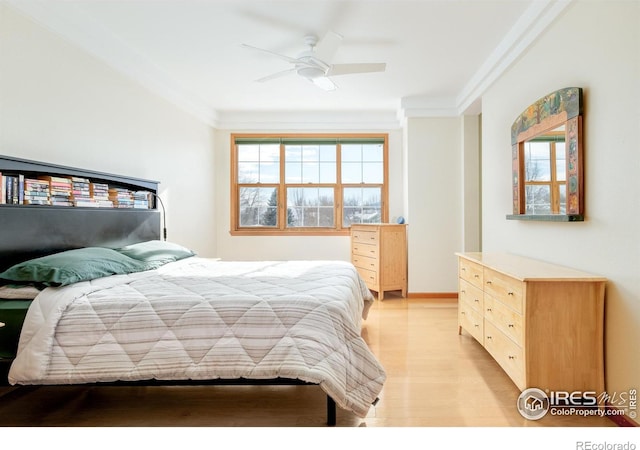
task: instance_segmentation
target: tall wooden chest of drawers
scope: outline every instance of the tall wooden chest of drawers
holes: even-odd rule
[[[406,224],[351,224],[351,260],[370,289],[378,293],[378,299],[383,300],[385,291],[400,290],[405,298],[407,291],[407,247]]]
[[[458,295],[458,332],[466,331],[482,344],[520,389],[533,388],[557,391],[589,391],[604,392],[604,367],[603,344],[605,278],[568,268],[514,255],[493,253],[458,253],[459,290]]]

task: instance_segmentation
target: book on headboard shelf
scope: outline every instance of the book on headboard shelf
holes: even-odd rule
[[[1,203],[6,204],[13,204],[11,205],[23,204],[24,200],[24,175],[20,174],[4,174],[0,173],[0,177],[3,190],[2,200]]]
[[[155,181],[86,169],[77,168],[7,156],[0,155],[0,205],[25,206],[29,208],[61,207],[78,208],[107,209],[123,208],[155,210],[159,182]]]
[[[93,181],[88,178],[72,176],[30,173],[0,172],[0,204],[9,205],[54,206],[97,208],[114,208],[155,209],[154,193],[144,189],[134,189],[102,180]]]

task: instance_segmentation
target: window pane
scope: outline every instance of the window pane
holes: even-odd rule
[[[342,144],[341,147],[341,160],[344,162],[362,162],[362,144]]]
[[[336,183],[336,145],[319,145],[315,144],[295,145],[290,144],[285,146],[285,163],[286,169],[285,178],[287,183]]]
[[[525,185],[526,205],[526,214],[551,214],[551,189],[549,185]]]
[[[287,188],[287,195],[288,221],[288,227],[334,227],[334,207],[335,205],[333,188]]]
[[[556,145],[556,179],[559,181],[566,181],[566,163],[565,142],[557,142]]]
[[[319,177],[319,183],[336,183],[337,178],[336,167],[337,167],[335,162],[321,162],[319,165],[320,172]]]
[[[315,162],[304,162],[302,168],[302,183],[313,183],[317,184],[319,181],[319,163]]]
[[[285,162],[298,162],[302,161],[302,146],[298,145],[285,145]]]
[[[285,183],[302,183],[302,166],[300,162],[288,162],[288,160],[285,164]]]
[[[381,220],[381,188],[345,188],[343,191],[343,226],[347,227],[354,223],[379,223]]]
[[[383,162],[364,162],[363,165],[363,170],[362,181],[365,183],[369,183],[382,184],[384,180],[383,167]]]
[[[563,184],[559,184],[559,196],[560,208],[559,213],[562,214],[566,214],[566,205],[567,201],[566,196],[566,184],[562,183]]]
[[[342,182],[347,184],[358,183],[371,183],[380,184],[384,182],[383,144],[343,144],[341,148],[342,150]]]
[[[342,182],[348,184],[361,183],[363,179],[362,172],[362,164],[359,162],[355,163],[351,162],[342,162],[341,166],[342,172]]]
[[[279,175],[280,171],[278,162],[266,162],[260,164],[260,171],[259,182],[264,183],[279,183]]]
[[[240,144],[237,146],[238,158],[238,183],[279,183],[279,158],[280,149],[279,144],[268,143],[270,144]]]
[[[362,146],[363,156],[363,161],[376,162],[383,162],[383,144],[379,143],[374,144],[365,144]]]
[[[551,181],[551,175],[550,146],[548,142],[527,142],[525,146],[525,181]]]
[[[277,227],[277,189],[274,187],[265,188],[255,187],[243,187],[239,189],[240,221],[240,226],[245,227],[260,226],[273,227]]]
[[[327,162],[336,162],[336,145],[321,145],[320,148],[320,161]]]
[[[259,182],[259,163],[253,162],[238,162],[238,182],[242,184],[255,183]]]
[[[246,161],[259,162],[259,152],[260,146],[258,145],[240,144],[242,145],[238,145],[238,161]]]

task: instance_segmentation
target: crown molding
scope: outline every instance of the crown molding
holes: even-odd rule
[[[399,115],[401,119],[420,117],[453,117],[459,115],[455,102],[455,98],[435,98],[426,94],[402,98],[400,102]]]
[[[401,126],[395,111],[218,111],[217,129],[230,130],[253,130],[257,131],[270,130],[357,130],[361,131],[390,130],[399,129]]]

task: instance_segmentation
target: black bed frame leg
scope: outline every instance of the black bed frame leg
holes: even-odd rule
[[[327,394],[327,425],[330,426],[335,426],[336,424],[336,404],[334,400],[329,396]]]

